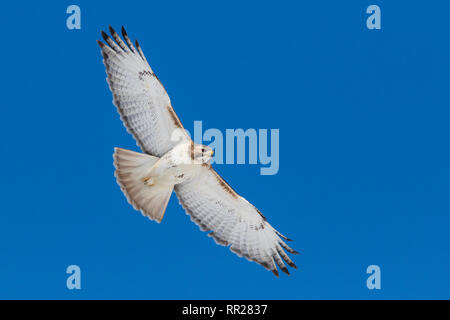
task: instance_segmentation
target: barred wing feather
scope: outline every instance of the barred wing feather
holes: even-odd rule
[[[160,157],[168,151],[178,142],[177,138],[188,138],[184,135],[174,136],[174,131],[183,127],[171,105],[170,99],[165,89],[149,65],[137,41],[135,48],[122,26],[122,32],[125,43],[116,32],[110,26],[110,31],[114,41],[106,33],[101,32],[106,43],[98,41],[102,51],[103,59],[107,74],[107,81],[113,94],[113,103],[117,108],[123,122],[127,129],[134,137],[143,152]]]
[[[196,224],[204,231],[212,231],[207,235],[213,237],[218,244],[230,247],[231,251],[250,260],[258,263],[278,276],[277,265],[284,272],[289,274],[285,263],[292,267],[297,268],[284,250],[294,254],[298,253],[288,246],[284,240],[290,240],[282,235],[269,224],[266,219],[255,207],[242,197],[237,194],[220,176],[216,171],[209,166],[204,166],[202,174],[196,178],[175,186],[175,190],[180,203]]]

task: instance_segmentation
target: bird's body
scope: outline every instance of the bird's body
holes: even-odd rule
[[[192,144],[187,142],[179,143],[171,150],[162,156],[155,164],[144,179],[153,181],[150,185],[160,184],[172,186],[185,182],[186,180],[193,179],[201,173],[201,166],[207,163],[212,155],[212,150],[205,146],[201,146],[201,148],[205,148],[204,160],[196,158],[191,154]],[[200,149],[196,145],[194,148]]]
[[[113,100],[127,129],[133,136],[144,153],[140,153],[115,147],[114,158],[116,180],[132,206],[154,221],[161,222],[171,195],[174,190],[180,203],[191,218],[203,231],[210,231],[209,236],[213,237],[216,243],[227,246],[235,253],[260,264],[278,276],[277,265],[285,272],[289,274],[285,264],[297,268],[285,252],[297,253],[284,242],[288,239],[273,228],[259,210],[232,189],[211,166],[210,161],[213,151],[208,147],[194,143],[185,132],[180,120],[173,109],[168,95],[148,63],[138,43],[134,46],[123,28],[122,32],[125,43],[114,30],[110,28],[114,41],[102,31],[103,38],[108,45],[99,41],[108,77],[107,81],[113,94]]]

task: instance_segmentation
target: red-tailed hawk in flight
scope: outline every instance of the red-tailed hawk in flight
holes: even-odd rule
[[[98,40],[106,69],[107,81],[113,94],[113,101],[128,132],[132,134],[143,153],[139,153],[115,147],[114,157],[115,173],[119,185],[133,207],[152,220],[160,222],[164,215],[167,204],[174,189],[180,203],[196,224],[219,244],[230,247],[231,251],[250,260],[258,263],[278,276],[277,265],[286,273],[290,274],[285,264],[297,268],[284,250],[294,254],[298,253],[288,246],[284,240],[289,240],[272,227],[260,211],[231,188],[211,166],[210,161],[213,152],[210,147],[194,144],[185,131],[171,104],[168,94],[148,63],[137,41],[135,47],[122,26],[122,33],[125,43],[110,26],[111,38],[102,30],[102,35],[106,44]]]

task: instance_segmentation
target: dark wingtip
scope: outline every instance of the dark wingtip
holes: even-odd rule
[[[290,274],[287,268],[285,267],[281,267],[281,269],[285,274],[290,275]]]
[[[138,49],[140,46],[138,40],[135,40],[135,44]]]
[[[274,270],[271,270],[277,278],[279,277],[279,273],[277,269],[272,269]]]
[[[284,240],[292,242],[293,240],[283,235]]]
[[[112,35],[116,34],[116,32],[112,27],[110,24],[109,29],[109,30]]]
[[[100,47],[101,48],[103,49],[106,45],[101,41],[100,40],[96,40],[98,44]]]
[[[128,36],[126,31],[123,25],[121,28],[122,35],[125,36],[123,37]]]
[[[287,241],[293,241],[293,240],[287,237],[276,230],[275,229],[276,234],[282,238],[283,239]]]
[[[297,267],[294,262],[290,261],[286,261],[289,266],[295,269],[297,269]]]
[[[109,37],[103,30],[101,32],[102,36],[105,41],[108,41]]]

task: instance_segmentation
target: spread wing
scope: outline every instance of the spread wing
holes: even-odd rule
[[[135,48],[122,26],[122,33],[125,43],[110,26],[110,31],[114,41],[102,30],[102,35],[106,44],[98,40],[107,74],[107,81],[113,94],[113,103],[117,108],[123,122],[127,129],[134,137],[143,152],[160,157],[172,148],[182,138],[187,138],[182,125],[171,105],[170,99],[163,86],[149,65],[137,41]]]
[[[292,267],[297,268],[284,250],[294,254],[298,253],[288,246],[283,240],[289,240],[273,228],[266,219],[255,207],[242,197],[237,194],[220,176],[216,171],[209,166],[202,166],[202,173],[197,177],[175,186],[175,190],[180,203],[196,224],[204,231],[212,231],[207,235],[214,238],[216,243],[226,246],[230,246],[231,251],[250,260],[258,263],[278,276],[277,264],[284,273],[290,274],[284,262]]]

